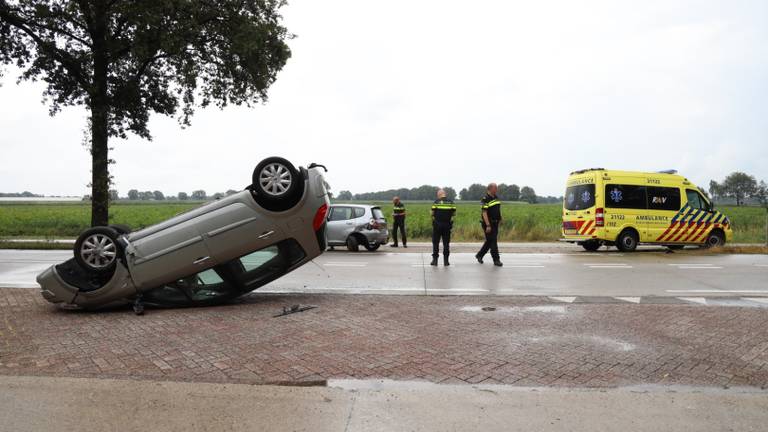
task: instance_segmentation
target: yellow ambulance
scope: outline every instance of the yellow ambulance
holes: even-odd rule
[[[686,245],[699,245],[707,247],[719,247],[732,240],[732,228],[729,218],[714,209],[713,205],[698,187],[675,171],[651,172],[618,171],[596,168],[572,172],[568,179],[563,205],[562,229],[563,241],[579,244],[589,251],[596,251],[601,245],[614,246],[624,252],[634,251],[639,244],[652,244],[665,245],[673,249],[681,248]]]

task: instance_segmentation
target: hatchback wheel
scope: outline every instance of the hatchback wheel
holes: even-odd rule
[[[119,235],[117,231],[109,227],[93,227],[83,232],[78,238],[74,247],[74,257],[77,263],[83,268],[91,273],[100,274],[104,274],[114,271],[117,261],[122,255],[121,247],[117,241]]]
[[[616,243],[618,249],[624,252],[632,252],[637,248],[639,241],[637,233],[631,230],[624,230],[619,236]]]
[[[372,243],[374,244],[368,243],[367,243],[364,245],[367,250],[372,252],[378,250],[381,245],[382,244],[376,243]]]
[[[348,250],[354,252],[358,252],[359,250],[359,244],[357,239],[353,236],[349,236],[347,239],[346,244]]]
[[[276,211],[288,210],[297,204],[303,192],[303,179],[299,171],[286,159],[278,157],[270,157],[260,162],[254,169],[251,188],[256,192],[256,199],[259,205],[269,210]]]

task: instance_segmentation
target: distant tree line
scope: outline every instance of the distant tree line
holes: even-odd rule
[[[424,185],[419,187],[392,189],[382,191],[361,193],[354,194],[348,190],[343,190],[339,192],[336,198],[341,201],[385,201],[390,200],[396,195],[402,200],[434,200],[439,186]],[[537,196],[534,189],[528,186],[519,187],[515,184],[508,185],[501,182],[498,186],[498,197],[504,201],[521,201],[531,203],[557,203],[562,201],[562,197],[546,196]],[[458,198],[463,201],[480,201],[486,193],[486,185],[476,183],[462,189],[457,195],[455,188],[449,187],[443,187],[448,198],[454,200]]]
[[[0,192],[0,197],[19,198],[44,197],[41,195],[34,194],[28,191],[23,191],[25,192],[17,193],[6,193]]]
[[[195,190],[190,193],[184,192],[180,192],[176,195],[166,195],[162,192],[158,190],[150,191],[140,191],[136,189],[129,190],[126,196],[120,196],[117,190],[111,189],[109,192],[110,201],[128,200],[133,201],[184,201],[191,200],[195,201],[214,200],[237,193],[238,191],[230,189],[225,192],[218,192],[208,196],[205,190]],[[86,195],[82,200],[86,201],[90,200],[90,196]]]
[[[768,193],[768,185],[763,181],[758,182],[755,176],[750,175],[743,172],[734,172],[729,175],[721,182],[711,180],[709,184],[708,192],[713,201],[721,203],[734,203],[738,206],[751,203],[754,204],[764,204]]]

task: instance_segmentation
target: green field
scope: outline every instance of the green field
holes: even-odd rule
[[[89,225],[91,207],[86,203],[0,203],[0,238],[74,238]],[[561,208],[559,204],[529,204],[506,203],[503,207],[504,220],[500,234],[500,241],[552,241],[560,238]],[[110,223],[129,225],[135,229],[150,225],[197,206],[201,202],[118,202],[110,207]],[[724,206],[718,208],[732,219],[736,243],[765,243],[765,209],[755,207],[736,207]],[[452,236],[455,241],[478,241],[484,238],[479,224],[480,216],[479,203],[459,203]],[[431,235],[430,202],[405,202],[408,212],[407,225],[409,237],[415,240],[429,239]],[[391,203],[376,203],[381,205],[387,218],[391,220]]]

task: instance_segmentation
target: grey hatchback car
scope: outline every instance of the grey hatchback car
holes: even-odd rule
[[[328,245],[332,247],[337,246],[346,246],[349,251],[358,251],[361,244],[369,251],[375,251],[382,245],[388,242],[389,233],[386,220],[380,207],[372,205],[332,204],[328,215],[327,232]]]
[[[323,174],[324,166],[314,164],[297,169],[286,159],[271,156],[258,164],[253,173],[252,182],[245,190],[206,204],[157,224],[132,232],[126,227],[116,225],[89,228],[76,240],[73,258],[49,268],[37,277],[44,299],[68,309],[93,309],[132,302],[138,314],[145,304],[160,306],[181,306],[217,304],[247,293],[272,281],[310,261],[326,249],[326,217],[329,207],[327,187]]]

